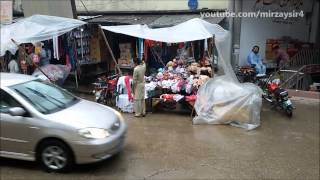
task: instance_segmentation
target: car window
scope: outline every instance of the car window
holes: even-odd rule
[[[13,107],[22,107],[11,95],[7,93],[3,90],[1,88],[0,93],[0,112],[3,113],[8,113],[8,110]]]
[[[71,105],[79,101],[78,100],[75,96],[74,96],[66,91],[50,83],[43,82],[38,80],[34,80],[36,81],[31,81],[24,83],[12,86],[10,88],[17,92],[18,94],[26,100],[35,108],[40,112],[44,114],[48,114],[53,113],[66,108]]]

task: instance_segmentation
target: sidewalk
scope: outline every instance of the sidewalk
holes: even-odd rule
[[[319,92],[307,91],[295,90],[291,89],[287,89],[289,94],[289,96],[300,97],[308,98],[317,99],[319,100],[320,98],[320,94]]]

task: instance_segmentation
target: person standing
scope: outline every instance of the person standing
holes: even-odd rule
[[[8,66],[9,62],[12,60],[13,56],[13,54],[9,51],[8,50],[6,51],[4,56],[0,57],[0,63],[1,67],[0,71],[3,72],[7,72],[9,71]]]
[[[285,68],[286,63],[289,61],[289,56],[285,50],[279,48],[281,47],[277,44],[272,47],[272,50],[275,55],[275,57],[277,65],[277,69],[280,69]]]
[[[137,65],[134,69],[133,75],[133,79],[134,105],[135,117],[139,117],[143,116],[144,117],[146,113],[145,106],[145,80],[144,78],[146,70],[146,66],[143,60],[141,63],[138,59],[137,64]]]
[[[259,54],[259,46],[254,46],[251,53],[248,55],[247,60],[249,65],[254,67],[257,73],[260,74],[265,74],[266,72],[266,67],[263,63],[263,61],[260,55]]]

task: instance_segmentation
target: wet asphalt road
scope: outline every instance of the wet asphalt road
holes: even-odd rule
[[[101,163],[77,166],[70,174],[51,174],[43,172],[36,163],[5,159],[1,159],[0,165],[1,180],[14,179],[50,180],[55,179],[74,179],[78,180],[105,179],[300,179],[319,179],[319,101],[313,100],[305,100],[296,98],[294,102],[297,107],[291,120],[282,114],[271,110],[268,105],[264,105],[261,117],[262,125],[257,129],[249,132],[242,129],[223,125],[192,125],[189,115],[170,113],[156,113],[140,119],[135,118],[130,114],[124,114],[127,120],[129,128],[126,144],[123,152],[116,156]]]

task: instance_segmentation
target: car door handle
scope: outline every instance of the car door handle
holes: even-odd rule
[[[28,127],[31,129],[41,129],[39,127],[31,126],[33,127]]]

